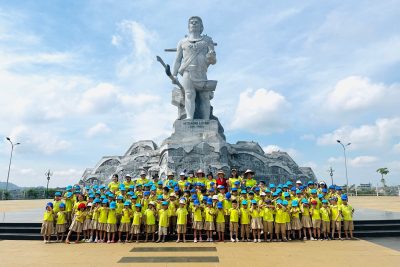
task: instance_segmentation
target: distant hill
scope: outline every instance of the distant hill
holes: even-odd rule
[[[19,189],[20,187],[12,183],[9,183],[8,185],[8,189],[11,190]],[[0,189],[5,189],[6,187],[6,182],[0,182]]]

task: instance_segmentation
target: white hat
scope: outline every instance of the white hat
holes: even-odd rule
[[[89,202],[87,206],[90,207],[94,204],[91,202],[90,203]]]
[[[218,196],[217,195],[213,195],[212,199],[214,200],[218,200]]]
[[[200,169],[196,172],[199,173],[203,173],[204,175],[204,171],[201,169]]]
[[[245,172],[245,174],[249,173],[253,173],[255,172],[249,169],[248,168]]]
[[[319,184],[327,184],[323,181],[320,181]]]
[[[152,200],[151,202],[150,200],[149,205],[151,205],[155,206],[155,204]]]
[[[186,204],[186,201],[184,199],[180,199],[179,203],[182,204]]]
[[[129,178],[133,177],[129,174],[126,174],[125,177],[131,177]]]
[[[296,183],[297,184],[302,184],[301,180],[297,180]]]
[[[217,175],[220,174],[224,174],[225,175],[224,171],[222,170],[218,170]]]
[[[172,194],[171,192],[169,196],[172,197],[176,197],[176,194],[172,192]]]
[[[181,176],[186,176],[185,172],[181,172],[180,175]]]
[[[218,185],[217,188],[220,189],[224,186],[222,185]]]
[[[266,196],[266,193],[265,192],[261,192],[260,195],[262,196]]]
[[[172,171],[168,171],[167,176],[174,176],[174,172]]]
[[[140,175],[143,176],[141,175],[146,175],[146,173],[143,169],[141,172],[140,170]]]

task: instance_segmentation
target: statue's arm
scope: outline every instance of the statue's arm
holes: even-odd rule
[[[181,42],[179,42],[177,48],[176,56],[175,61],[173,66],[173,70],[172,75],[176,77],[178,74],[179,68],[180,68],[183,56],[183,52],[181,44]]]
[[[217,60],[216,59],[216,53],[215,53],[213,40],[209,37],[208,38],[208,52],[206,58],[207,56],[207,63],[212,65],[216,64]]]

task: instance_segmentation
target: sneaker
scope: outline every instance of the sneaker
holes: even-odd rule
[[[248,237],[247,242],[251,242],[251,241]]]
[[[231,238],[231,242],[235,242],[235,239]]]
[[[179,238],[177,241],[176,239],[176,243],[179,243],[180,242]]]
[[[195,243],[197,243],[197,239],[195,237],[194,242]]]
[[[252,242],[256,243],[257,241],[257,239],[253,239],[255,240]]]
[[[315,239],[312,237],[309,239],[313,241]]]
[[[111,243],[109,240],[107,242],[108,244]]]
[[[206,242],[210,242],[210,238],[207,238]]]
[[[240,239],[236,238],[236,242],[239,242],[239,240]]]
[[[211,237],[209,242],[213,242],[213,239]]]
[[[261,239],[258,239],[258,242],[261,243]]]
[[[98,241],[97,237],[94,241],[96,244]]]
[[[304,237],[303,240],[306,241],[307,239],[307,237]]]

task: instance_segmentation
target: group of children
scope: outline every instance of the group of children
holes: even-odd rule
[[[305,187],[300,180],[294,185],[289,181],[284,184],[276,185],[272,183],[267,186],[264,182],[255,183],[251,173],[244,178],[234,176],[226,181],[226,185],[217,185],[215,179],[205,178],[200,174],[196,177],[188,177],[184,174],[180,174],[180,180],[176,181],[174,175],[170,173],[165,181],[149,180],[144,175],[138,180],[133,182],[129,175],[124,182],[120,184],[116,175],[108,186],[103,185],[85,186],[67,186],[64,193],[56,192],[54,201],[47,203],[41,231],[45,243],[50,242],[51,235],[55,234],[58,242],[63,242],[66,233],[65,243],[70,243],[71,234],[76,232],[76,242],[89,242],[106,243],[139,241],[143,235],[144,242],[164,242],[167,236],[171,238],[176,237],[176,242],[185,242],[188,231],[193,233],[194,242],[203,241],[213,242],[215,237],[221,242],[225,241],[225,235],[228,231],[230,242],[249,241],[259,242],[284,241],[296,239],[307,240],[328,240],[336,238],[342,239],[342,226],[346,239],[353,238],[353,216],[354,210],[348,203],[348,199],[340,187],[332,185],[327,187],[325,183],[308,182]],[[223,171],[217,174],[222,177]]]

